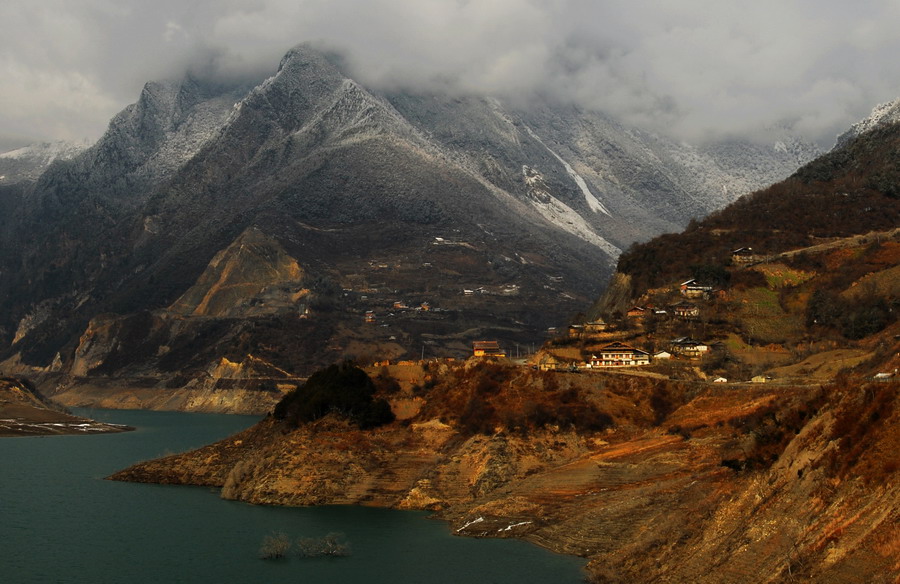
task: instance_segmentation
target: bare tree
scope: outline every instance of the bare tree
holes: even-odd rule
[[[291,542],[289,536],[282,532],[274,532],[264,537],[259,550],[259,557],[262,559],[277,559],[285,557],[291,547]]]
[[[350,554],[350,547],[343,534],[335,533],[330,533],[320,538],[302,538],[298,540],[297,545],[298,552],[301,557],[331,556],[333,557],[346,556]]]

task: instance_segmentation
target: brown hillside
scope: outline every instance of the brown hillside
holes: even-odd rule
[[[545,373],[491,364],[443,366],[431,365],[422,385],[389,389],[394,403],[418,400],[421,406],[411,417],[365,432],[332,417],[295,428],[271,418],[242,433],[196,451],[140,464],[116,474],[115,479],[220,486],[224,497],[264,504],[360,504],[438,510],[459,535],[523,538],[559,551],[588,557],[591,582],[821,582],[894,582],[900,566],[900,491],[895,453],[900,445],[900,407],[897,382],[862,384],[851,377],[825,387],[726,386],[687,384],[612,375]],[[578,421],[591,411],[609,416],[606,428],[578,429]]]
[[[728,263],[731,250],[750,246],[759,254],[772,255],[791,249],[811,246],[826,238],[839,238],[894,229],[900,225],[900,170],[896,162],[900,157],[900,125],[894,124],[862,135],[840,149],[827,154],[804,166],[791,177],[764,190],[742,197],[738,201],[698,222],[694,220],[683,233],[663,235],[646,243],[634,245],[619,258],[618,270],[632,277],[632,291],[655,288],[677,279],[689,277],[690,266]]]

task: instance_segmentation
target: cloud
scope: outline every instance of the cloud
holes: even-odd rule
[[[203,67],[223,75],[272,75],[284,51],[300,42],[312,42],[343,54],[357,79],[374,87],[482,93],[524,98],[535,92],[603,111],[627,121],[688,139],[752,131],[763,125],[783,122],[824,143],[878,103],[900,96],[900,37],[895,30],[900,10],[892,0],[870,0],[850,4],[836,0],[819,1],[731,3],[709,0],[648,1],[636,0],[318,0],[115,0],[11,0],[0,6],[0,73],[5,79],[0,95],[0,145],[27,134],[39,139],[87,134],[95,138],[118,109],[135,100],[144,81],[181,74],[187,67]]]

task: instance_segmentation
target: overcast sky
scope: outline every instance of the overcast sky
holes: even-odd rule
[[[175,76],[200,63],[229,75],[271,76],[285,51],[299,42],[311,42],[345,53],[358,81],[377,87],[406,87],[525,96],[536,91],[609,113],[621,119],[690,140],[725,133],[745,133],[768,123],[791,122],[799,133],[829,146],[835,134],[865,115],[877,104],[900,96],[900,1],[835,0],[730,2],[719,0],[350,0],[5,0],[0,6],[0,151],[37,141],[99,137],[114,114],[136,99],[145,81]]]

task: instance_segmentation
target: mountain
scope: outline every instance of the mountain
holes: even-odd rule
[[[0,333],[8,362],[43,366],[59,354],[69,375],[77,354],[119,356],[74,369],[88,375],[127,370],[157,379],[164,386],[191,381],[172,372],[177,362],[204,376],[227,354],[235,363],[255,359],[299,375],[341,356],[438,354],[464,355],[472,338],[498,338],[509,344],[531,345],[542,330],[571,316],[601,289],[622,249],[634,241],[677,228],[781,173],[788,174],[808,152],[779,140],[767,147],[740,141],[700,149],[624,126],[604,115],[543,101],[518,109],[488,97],[381,93],[361,87],[323,54],[302,45],[287,53],[275,75],[261,82],[230,84],[189,76],[178,82],[148,83],[137,102],[113,118],[104,137],[78,157],[51,165],[34,184],[13,192],[10,213],[0,217]],[[276,310],[259,310],[274,298],[254,283],[256,254],[232,254],[227,273],[242,279],[241,284],[214,292],[228,306],[211,314],[192,313],[176,300],[190,297],[195,311],[212,288],[220,254],[239,245],[249,232],[285,265],[297,265]],[[80,347],[91,320],[119,323],[106,330],[136,335],[158,326],[158,346],[110,336],[107,349]],[[196,336],[193,358],[169,357],[167,369],[153,371],[165,354]],[[312,334],[306,363],[290,354],[294,334]],[[376,326],[360,327],[367,310],[376,312]]]
[[[0,185],[7,185],[37,180],[44,171],[56,160],[63,161],[72,159],[89,147],[88,142],[75,142],[57,141],[28,146],[0,154]]]

